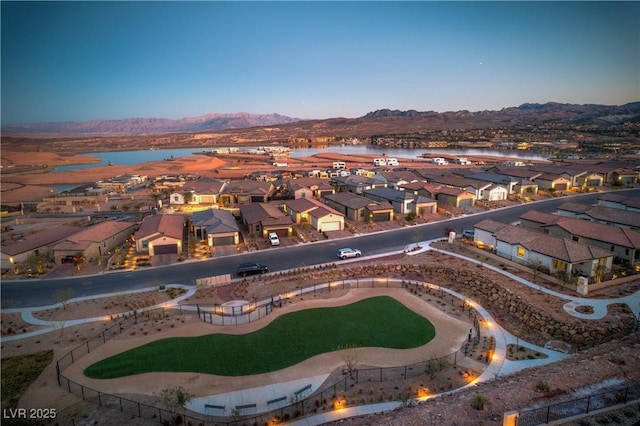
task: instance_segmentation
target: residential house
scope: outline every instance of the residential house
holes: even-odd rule
[[[421,195],[431,199],[436,200],[439,208],[443,208],[447,206],[451,206],[457,208],[464,208],[471,207],[475,204],[476,198],[474,194],[464,189],[454,188],[433,183],[419,182],[412,183],[403,185],[406,191],[412,191],[414,195]]]
[[[493,251],[499,256],[525,265],[546,268],[551,274],[562,273],[567,278],[573,275],[580,275],[592,278],[605,273],[611,270],[614,254],[610,251],[594,246],[579,243],[567,238],[556,237],[521,227],[497,222],[490,220],[485,220],[476,225],[474,239],[482,240],[493,243]]]
[[[99,181],[95,184],[98,188],[102,188],[106,189],[110,192],[122,192],[128,189],[142,184],[148,180],[147,176],[143,176],[132,174],[122,174],[106,180]]]
[[[556,214],[563,216],[589,220],[595,222],[628,228],[636,231],[640,231],[640,214],[636,212],[601,206],[591,206],[575,203],[565,203],[557,208]]]
[[[262,238],[266,238],[269,232],[274,232],[280,237],[287,237],[292,235],[293,231],[293,222],[290,216],[286,214],[276,205],[264,203],[252,203],[240,206],[240,211],[242,222],[246,227],[250,235],[254,235]]]
[[[344,230],[344,215],[314,199],[301,198],[284,202],[283,211],[290,216],[293,222],[298,224],[307,223],[320,232]]]
[[[37,212],[48,212],[52,211],[61,212],[80,212],[87,208],[99,208],[99,204],[105,204],[109,201],[108,196],[109,189],[97,187],[95,184],[88,184],[69,189],[56,194],[50,197],[43,198],[43,200],[37,204]]]
[[[397,190],[392,188],[382,187],[363,191],[362,194],[365,197],[381,203],[382,204],[388,203],[392,206],[395,213],[398,214],[407,214],[413,210],[410,206],[414,203],[415,196],[409,192]]]
[[[611,174],[611,183],[618,185],[633,185],[639,181],[639,172],[635,170],[627,168],[620,168],[615,170]]]
[[[597,203],[598,205],[608,207],[625,210],[636,212],[640,212],[640,197],[632,197],[625,195],[617,193],[605,193],[600,196]]]
[[[372,221],[372,222],[393,220],[394,216],[394,211],[392,206],[388,204],[383,204],[356,194],[348,192],[340,192],[324,196],[323,201],[327,205],[345,216],[346,218],[356,222],[363,222]]]
[[[194,229],[195,237],[201,240],[206,240],[209,247],[228,245],[236,245],[240,243],[240,231],[235,218],[230,211],[214,208],[210,208],[202,211],[194,212],[191,217],[191,223]]]
[[[385,187],[395,189],[399,189],[403,185],[408,183],[417,182],[422,180],[417,174],[412,171],[380,171],[372,178],[376,181],[381,183],[374,186],[377,188],[380,187]]]
[[[563,191],[571,189],[571,181],[566,177],[561,175],[551,174],[544,174],[537,177],[535,181],[538,185],[540,189],[546,190]]]
[[[519,167],[510,167],[506,168],[498,167],[493,167],[488,170],[488,172],[507,176],[518,182],[515,187],[515,193],[520,195],[535,194],[538,192],[538,184],[534,182],[535,178],[536,178],[544,173],[531,170],[527,168]]]
[[[562,216],[533,211],[529,211],[520,217],[522,227],[541,229],[550,235],[569,239],[584,244],[595,246],[615,253],[614,261],[618,263],[625,262],[634,265],[640,262],[640,232],[631,229]]]
[[[432,183],[440,184],[449,187],[462,189],[475,194],[476,200],[499,201],[507,199],[508,191],[505,186],[486,181],[450,175],[433,178]]]
[[[219,197],[219,204],[226,206],[240,206],[252,203],[266,203],[275,192],[275,185],[271,182],[263,182],[251,180],[231,180],[222,190]]]
[[[295,199],[304,198],[312,198],[321,199],[326,194],[333,194],[336,190],[327,180],[316,178],[299,178],[295,179],[290,179],[285,181],[285,183],[289,196]]]
[[[135,233],[136,252],[140,253],[145,253],[151,256],[162,254],[177,254],[179,257],[183,251],[183,241],[185,217],[181,215],[165,214],[146,216]]]
[[[519,180],[512,177],[493,173],[481,172],[483,173],[475,173],[466,175],[466,178],[471,179],[479,180],[496,184],[502,186],[507,189],[509,195],[518,193],[517,192],[516,188],[520,182]]]
[[[201,179],[193,181],[187,181],[182,188],[181,193],[174,193],[170,195],[170,204],[179,204],[208,205],[217,204],[220,196],[227,184],[226,181],[202,177]],[[190,194],[185,200],[185,194]]]
[[[132,235],[136,227],[136,223],[117,221],[105,221],[93,226],[83,227],[83,229],[61,240],[51,247],[56,263],[60,264],[79,255],[89,260],[105,256],[114,249],[123,245]]]
[[[48,260],[53,258],[52,246],[61,241],[80,231],[83,228],[76,226],[62,225],[49,229],[41,230],[32,234],[26,235],[19,240],[15,241],[8,239],[3,235],[2,247],[0,249],[0,264],[2,270],[9,270],[26,263],[30,258],[41,257]]]
[[[384,187],[385,184],[373,178],[369,178],[355,175],[351,175],[344,177],[334,177],[332,180],[332,184],[335,188],[337,192],[351,192],[355,194],[362,194],[363,191],[378,187]]]

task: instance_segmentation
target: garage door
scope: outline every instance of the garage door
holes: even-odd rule
[[[374,222],[389,221],[391,213],[381,213],[377,214],[374,214],[373,219]]]
[[[278,236],[279,237],[287,237],[288,235],[288,229],[269,229],[268,232],[275,232]]]
[[[461,199],[459,203],[459,207],[472,207],[473,203],[473,200],[471,199]]]
[[[213,240],[213,245],[216,246],[229,245],[233,245],[235,244],[235,240],[233,236],[228,236],[224,237],[214,237]]]
[[[567,184],[565,183],[561,183],[563,184],[556,184],[555,187],[556,190],[562,191],[567,189]]]
[[[322,225],[322,231],[334,231],[341,230],[341,222],[337,221],[333,222],[324,222]]]
[[[178,253],[177,244],[168,244],[166,245],[155,245],[153,248],[155,256],[156,255],[163,254],[167,254]]]

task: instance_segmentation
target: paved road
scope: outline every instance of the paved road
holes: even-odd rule
[[[232,255],[227,257],[202,261],[184,262],[170,266],[129,271],[116,271],[99,275],[54,279],[9,281],[0,283],[0,297],[3,308],[15,308],[44,306],[56,303],[54,295],[57,289],[73,288],[73,297],[85,297],[170,284],[193,285],[196,278],[233,273],[238,263],[249,261],[268,263],[271,272],[326,263],[336,262],[336,252],[338,248],[350,246],[360,248],[365,256],[403,250],[409,244],[445,237],[444,229],[447,227],[459,232],[486,218],[507,222],[515,221],[525,212],[532,209],[553,213],[559,205],[570,200],[586,204],[594,204],[600,194],[585,194],[572,197],[565,197],[525,204],[429,224],[419,225],[395,230],[319,242]],[[640,189],[623,191],[625,195],[640,196]]]

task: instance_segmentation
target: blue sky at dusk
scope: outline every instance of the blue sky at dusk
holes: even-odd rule
[[[302,118],[358,117],[380,108],[426,111],[491,110],[533,102],[620,104],[640,100],[640,2],[53,2],[1,2],[1,72],[2,124],[150,117],[175,119],[217,112],[277,113]]]

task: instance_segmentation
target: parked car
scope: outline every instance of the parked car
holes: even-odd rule
[[[239,276],[244,277],[248,275],[263,274],[268,272],[268,268],[267,265],[259,263],[242,263],[237,266],[236,270],[236,274]]]
[[[268,236],[271,246],[276,246],[280,245],[280,243],[278,235],[274,232],[270,232]]]
[[[359,249],[351,248],[343,248],[339,250],[338,250],[337,254],[338,258],[344,259],[356,257],[360,257],[362,253]]]
[[[475,235],[475,230],[471,229],[465,229],[467,230],[463,230],[462,237],[465,238],[474,239]]]

